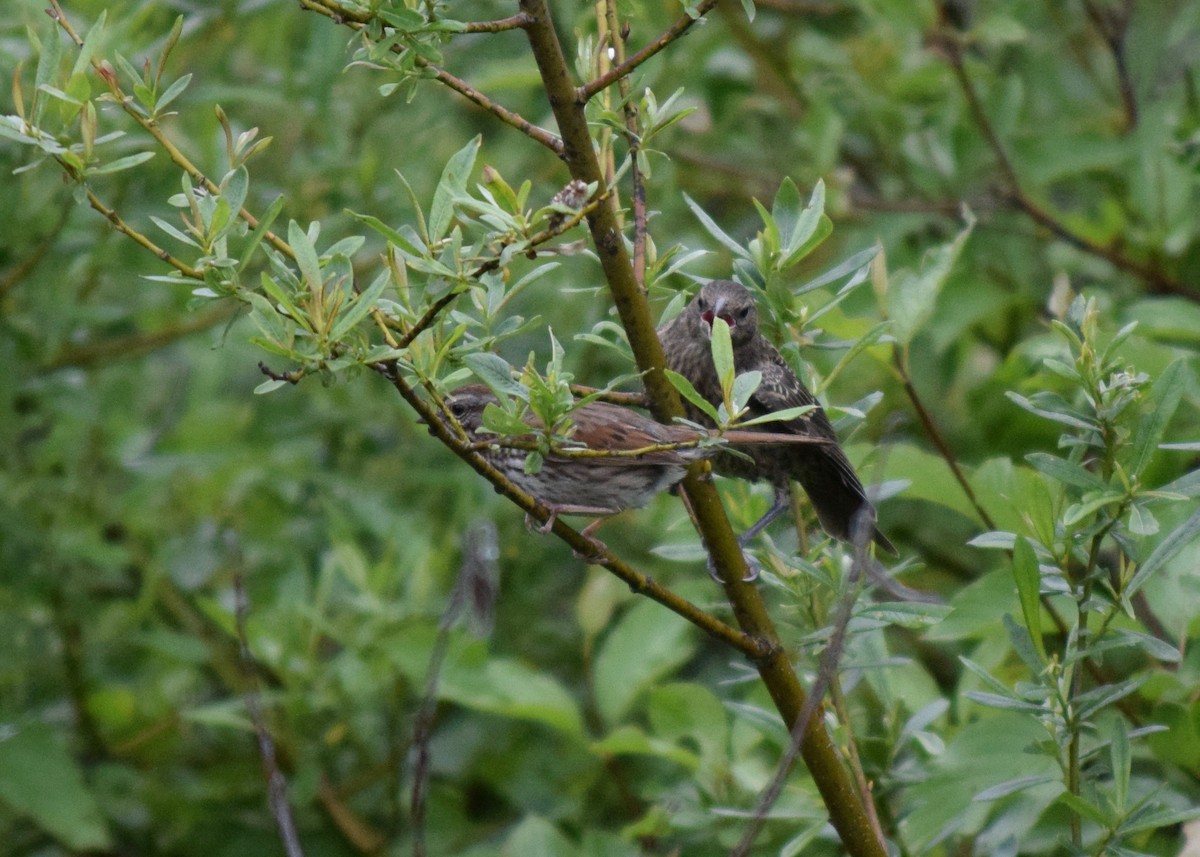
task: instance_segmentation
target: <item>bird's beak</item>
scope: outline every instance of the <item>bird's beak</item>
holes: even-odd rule
[[[731,329],[736,326],[736,322],[732,315],[724,311],[726,300],[723,298],[719,298],[711,309],[706,311],[702,314],[702,318],[705,323],[705,328],[706,332],[710,337],[714,318],[719,317],[723,319]]]

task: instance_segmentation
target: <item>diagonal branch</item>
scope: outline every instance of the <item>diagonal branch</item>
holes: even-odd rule
[[[706,14],[717,5],[717,0],[705,0],[697,6],[695,16],[684,14],[655,40],[612,68],[604,74],[582,86],[578,90],[581,101],[589,100],[602,90],[628,75],[634,70],[684,34]]]
[[[1106,260],[1116,268],[1145,280],[1156,293],[1180,295],[1193,300],[1200,300],[1200,295],[1180,281],[1156,267],[1129,257],[1119,250],[1093,240],[1070,229],[1061,219],[1038,204],[1024,189],[1011,157],[987,115],[974,84],[966,70],[963,49],[955,34],[949,33],[939,39],[938,44],[948,61],[965,99],[973,120],[997,161],[1005,186],[1002,195],[1007,202],[1059,238],[1082,251]]]
[[[422,57],[418,56],[414,60],[416,65],[429,71],[441,83],[552,151],[562,157],[562,141],[552,133],[533,124],[519,114],[495,102],[460,78]],[[370,13],[347,9],[329,0],[299,0],[302,8],[325,16],[338,23],[359,31],[364,30],[375,18]],[[502,21],[477,24],[474,28],[468,27],[468,32],[498,32],[503,30],[523,28],[528,25],[527,17],[522,13]],[[391,51],[401,54],[405,49],[400,45],[393,45]]]
[[[647,596],[676,613],[720,641],[740,651],[753,661],[782,655],[776,643],[738,630],[636,570],[606,549],[597,555],[595,543],[557,518],[551,531],[589,561],[604,566],[626,583],[633,592]],[[497,491],[538,520],[547,521],[551,512],[522,491],[445,425],[434,408],[417,394],[414,388],[401,376],[395,363],[375,366],[421,417],[432,434],[481,475],[494,485]]]

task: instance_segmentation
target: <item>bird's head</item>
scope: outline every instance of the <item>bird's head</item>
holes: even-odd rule
[[[753,294],[743,286],[733,281],[725,280],[713,280],[706,284],[691,302],[705,335],[710,337],[714,319],[719,317],[729,325],[732,343],[735,347],[752,339],[757,333],[757,312]]]

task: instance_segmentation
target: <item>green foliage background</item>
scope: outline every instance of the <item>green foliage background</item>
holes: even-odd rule
[[[650,290],[656,311],[693,280],[729,275],[736,259],[695,217],[686,195],[740,243],[763,228],[752,200],[768,205],[786,176],[806,193],[823,180],[833,236],[770,289],[774,330],[822,380],[882,316],[912,319],[910,340],[867,347],[821,393],[835,407],[883,396],[842,434],[866,479],[903,489],[880,505],[880,523],[912,565],[906,584],[942,595],[954,609],[934,619],[860,606],[847,652],[836,741],[858,746],[888,836],[907,854],[1065,853],[1072,809],[1084,817],[1086,852],[1174,853],[1200,790],[1200,695],[1196,691],[1200,545],[1194,537],[1200,272],[1199,6],[1186,2],[965,2],[966,21],[928,3],[777,0],[748,20],[740,4],[724,4],[634,74],[634,88],[696,110],[657,138],[646,158],[653,244],[709,251]],[[744,661],[552,540],[525,532],[518,511],[429,436],[383,380],[361,368],[255,397],[263,358],[278,372],[290,369],[248,342],[258,331],[235,303],[198,300],[189,286],[144,280],[167,269],[87,207],[56,165],[6,133],[0,141],[0,629],[0,853],[240,854],[280,851],[244,698],[248,685],[234,632],[234,574],[244,575],[258,681],[307,854],[409,853],[412,730],[467,528],[484,518],[499,527],[501,586],[493,632],[484,640],[456,628],[439,680],[428,825],[430,854],[726,854],[788,741],[766,693]],[[178,13],[185,23],[166,78],[194,75],[164,128],[210,177],[228,169],[215,103],[239,132],[255,126],[272,144],[252,162],[251,210],[284,196],[282,223],[320,221],[322,245],[365,231],[348,209],[397,226],[415,219],[399,170],[427,211],[446,162],[477,134],[485,163],[543,207],[570,177],[547,151],[429,79],[380,97],[397,72],[349,62],[357,36],[286,3],[80,2],[66,9],[81,32],[108,9],[101,55],[155,61]],[[1125,521],[1128,542],[1099,554],[1102,568],[1149,555],[1171,533],[1182,543],[1115,625],[1153,641],[1086,655],[1113,681],[1143,682],[1089,722],[1088,799],[1128,821],[1142,799],[1155,810],[1107,839],[1105,822],[1060,799],[1055,754],[1036,716],[966,696],[992,687],[957,659],[964,655],[1008,688],[1034,681],[1009,621],[1038,626],[1019,598],[1010,555],[967,543],[989,529],[1031,538],[1069,512],[1071,485],[1040,475],[1027,454],[1058,453],[1063,426],[1022,409],[1007,393],[1055,392],[1081,408],[1083,383],[1045,368],[1066,349],[1051,325],[1078,292],[1095,301],[1100,343],[1137,321],[1113,359],[1148,376],[1123,440],[1172,393],[1151,387],[1173,364],[1174,406],[1139,487],[1175,486]],[[601,386],[633,365],[616,350],[573,338],[614,317],[595,257],[580,252],[515,298],[510,311],[532,323],[500,348],[510,364],[546,363],[552,328],[578,381]],[[611,548],[683,595],[718,612],[724,609],[679,502],[666,496],[602,531]],[[442,64],[539,126],[554,127],[534,62],[519,32],[449,39]],[[762,584],[796,663],[811,668],[840,567],[834,547]],[[146,164],[89,181],[126,222],[179,253],[150,217],[169,219],[181,172],[160,152]],[[797,770],[759,843],[764,853],[838,853],[824,810],[803,770]],[[40,45],[61,37],[36,0],[18,0],[0,25],[0,69],[30,96]],[[804,316],[834,298],[830,287],[787,301],[806,281],[876,243],[886,259],[887,298],[879,274],[811,327]],[[675,4],[620,3],[635,47],[666,29],[684,10]],[[951,474],[904,386],[903,368],[994,525],[986,525]],[[736,528],[745,528],[770,504],[766,488],[721,483]],[[591,5],[561,2],[553,9],[567,51],[597,28]],[[104,161],[154,148],[108,104],[99,129],[132,131],[103,149]],[[509,3],[451,4],[462,21],[510,15]],[[373,279],[385,242],[371,232],[355,268]],[[1159,725],[1167,730],[1135,736],[1122,774],[1119,734]],[[1131,8],[1118,53],[1103,36]],[[1038,783],[974,799],[996,785],[1045,775]],[[786,555],[796,544],[782,526],[774,538]],[[518,258],[512,282],[535,267]]]

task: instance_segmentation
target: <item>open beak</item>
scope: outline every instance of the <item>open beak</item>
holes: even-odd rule
[[[736,321],[730,313],[724,312],[725,300],[722,298],[717,301],[711,309],[702,313],[702,318],[706,325],[710,336],[714,319],[718,317],[723,319],[732,330],[736,325]]]

